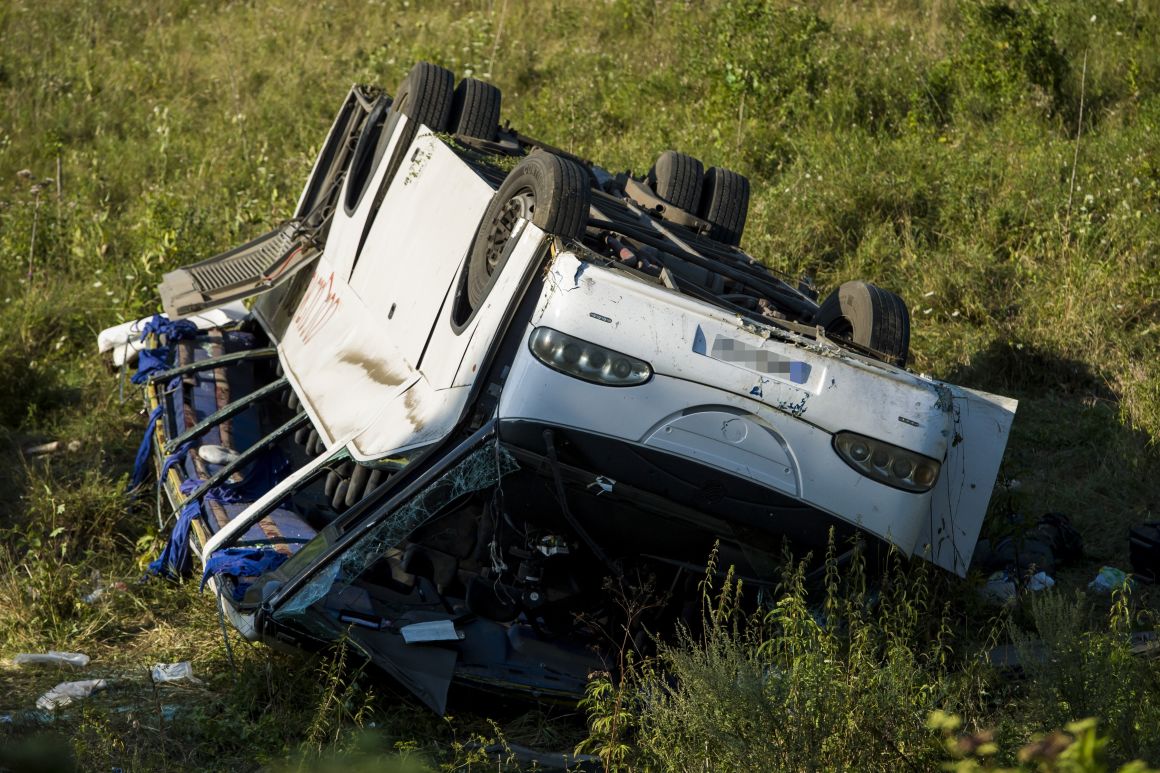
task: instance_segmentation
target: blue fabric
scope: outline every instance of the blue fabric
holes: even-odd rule
[[[131,382],[139,385],[146,383],[154,372],[166,370],[170,368],[172,353],[168,346],[160,346],[150,349],[144,349],[138,352],[138,371],[130,377]]]
[[[274,447],[261,454],[245,468],[241,479],[235,482],[227,481],[210,489],[205,493],[204,497],[226,504],[232,504],[256,501],[282,481],[291,466],[289,458],[279,449]],[[196,479],[191,479],[199,485],[203,482]]]
[[[281,451],[275,448],[259,457],[251,464],[241,480],[235,483],[228,482],[207,491],[203,497],[226,503],[254,501],[278,483],[290,467],[290,461]],[[189,530],[193,520],[203,516],[200,498],[185,503],[173,528],[166,546],[161,555],[147,567],[150,574],[173,578],[188,577],[193,569],[189,546]],[[259,568],[253,577],[277,566],[286,557],[270,550],[274,557],[249,555],[260,550],[231,548],[215,553],[207,567],[207,574],[217,573],[210,570],[213,560],[219,556],[239,556],[229,551],[239,550],[248,556],[251,563],[236,565]],[[180,463],[192,446],[192,441],[181,447],[165,460],[160,477],[163,481],[169,468]],[[196,478],[188,478],[180,486],[181,493],[187,497],[204,482]],[[234,594],[240,600],[237,587]],[[222,564],[227,567],[236,564]],[[267,566],[272,560],[277,562]]]
[[[203,589],[210,576],[228,576],[234,579],[235,583],[232,595],[235,601],[241,601],[251,583],[244,583],[239,580],[243,577],[258,577],[280,566],[289,556],[269,548],[227,548],[213,553],[206,562],[200,588]]]
[[[180,483],[179,490],[182,495],[187,497],[200,485],[201,481],[196,479],[188,479]]]
[[[187,454],[192,447],[194,441],[190,440],[178,446],[173,453],[167,456],[163,462],[158,478],[159,486],[165,479],[169,470],[173,467],[183,463]]]
[[[139,341],[144,342],[151,333],[159,338],[164,336],[167,343],[174,341],[196,337],[198,330],[195,324],[187,320],[170,321],[167,317],[160,314],[155,314],[143,327]]]
[[[189,545],[189,532],[192,521],[202,515],[201,506],[199,500],[189,500],[184,505],[172,530],[166,546],[159,557],[148,566],[147,573],[177,579],[192,575],[192,561]],[[187,480],[180,485],[180,493],[187,496],[196,488],[199,481]]]
[[[152,333],[157,339],[158,346],[138,352],[138,370],[130,379],[135,384],[142,384],[147,382],[151,374],[157,371],[170,369],[172,360],[172,351],[169,344],[176,341],[195,337],[199,331],[194,323],[185,320],[171,321],[159,314],[155,314],[143,327],[139,340],[144,343]],[[160,343],[164,337],[164,346]]]
[[[156,425],[162,414],[164,408],[159,405],[150,413],[144,435],[137,451],[133,469],[128,487],[128,491],[134,490],[144,482],[148,469],[148,464],[154,437]]]
[[[201,497],[205,500],[211,500],[227,504],[232,503],[239,500],[230,497],[227,492],[222,490],[229,485],[228,483],[208,489]],[[182,484],[183,490],[187,486],[191,487],[190,491],[195,490],[205,482],[198,478],[189,478]]]
[[[240,481],[234,482],[226,482],[207,493],[207,497],[213,498],[224,503],[254,502],[277,485],[285,476],[290,467],[290,461],[282,451],[275,447],[258,456],[246,469]]]
[[[189,534],[192,521],[201,516],[201,506],[199,500],[189,500],[183,507],[173,527],[167,543],[160,556],[148,566],[147,570],[149,574],[176,579],[188,577],[192,572],[192,560],[189,543]]]
[[[241,479],[235,482],[228,480],[206,491],[203,495],[205,499],[215,500],[224,504],[232,504],[256,501],[267,492],[281,482],[291,465],[290,461],[280,449],[274,447],[259,456],[246,467]],[[187,494],[197,489],[204,481],[197,478],[187,478],[182,485],[183,492]],[[178,464],[189,449],[183,445],[173,456],[167,458],[166,463]],[[163,470],[168,470],[167,466],[163,465]]]

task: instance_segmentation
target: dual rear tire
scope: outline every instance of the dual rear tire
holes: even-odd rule
[[[588,171],[576,161],[534,150],[511,171],[489,203],[470,254],[466,287],[470,308],[479,308],[506,261],[508,243],[520,218],[528,220],[546,232],[568,240],[581,238],[586,228],[591,196]],[[390,111],[406,115],[411,121],[392,158],[388,178],[393,177],[419,125],[489,141],[497,137],[502,98],[498,87],[467,77],[454,87],[454,75],[448,70],[423,61],[412,68],[400,86]],[[646,179],[657,195],[674,206],[697,215],[710,224],[709,237],[731,246],[739,246],[747,217],[750,192],[749,180],[736,172],[715,166],[705,171],[701,162],[692,156],[671,150],[661,153]],[[884,361],[904,368],[909,354],[909,313],[901,297],[865,282],[847,282],[828,296],[819,307],[814,321],[832,336],[849,339]],[[390,125],[389,116],[378,116]]]
[[[453,72],[428,62],[419,62],[409,72],[400,85],[390,108],[392,113],[405,115],[409,120],[392,156],[386,180],[393,179],[421,124],[436,132],[451,132],[462,135],[492,141],[497,135],[502,103],[502,93],[497,87],[473,78],[464,78],[456,87]],[[382,134],[381,142],[389,141],[391,130]],[[389,122],[388,127],[393,128],[395,122]]]
[[[646,177],[646,182],[661,199],[686,212],[696,215],[710,224],[709,237],[730,246],[738,246],[744,231],[750,196],[749,180],[735,171],[713,166],[705,172],[702,162],[694,157],[670,149],[660,155]]]
[[[694,213],[710,224],[709,237],[734,247],[740,244],[747,216],[750,188],[747,178],[733,171],[718,167],[704,171],[702,163],[692,156],[669,150],[661,154],[647,176],[646,182],[661,199],[687,212]],[[868,283],[855,281],[845,283],[826,298],[818,309],[815,320],[830,336],[846,339],[867,350],[876,358],[899,367],[905,367],[909,351],[910,323],[908,310],[901,297]]]
[[[408,73],[400,85],[391,106],[391,112],[405,114],[415,126],[423,124],[438,132],[448,131],[459,135],[491,141],[497,136],[502,104],[502,92],[492,84],[473,78],[464,78],[455,86],[454,74],[445,68],[426,62],[418,62]]]

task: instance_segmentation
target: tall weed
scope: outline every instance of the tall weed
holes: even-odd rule
[[[1160,760],[1160,668],[1155,660],[1144,659],[1132,654],[1130,636],[1132,628],[1132,603],[1130,590],[1125,586],[1117,590],[1105,621],[1093,620],[1096,610],[1083,593],[1072,596],[1056,592],[1033,596],[1030,600],[1030,615],[1034,628],[1031,632],[1013,631],[1027,678],[1028,690],[1018,718],[1023,723],[1044,727],[1061,726],[1077,717],[1098,717],[1101,731],[1107,734],[1108,751],[1118,758]]]
[[[768,770],[794,768],[812,759],[840,769],[880,769],[931,766],[942,754],[924,726],[927,715],[937,707],[972,707],[969,691],[978,675],[971,659],[954,659],[948,609],[933,603],[930,571],[892,559],[878,591],[870,592],[860,551],[856,551],[850,567],[841,567],[831,547],[821,599],[811,597],[805,584],[805,564],[788,562],[779,590],[764,608],[745,612],[745,588],[729,574],[719,586],[712,583],[712,562],[706,575],[702,634],[683,630],[672,643],[659,643],[657,656],[628,672],[628,700],[622,702],[639,753],[632,763],[671,769]],[[593,701],[590,709],[608,709],[610,704]]]

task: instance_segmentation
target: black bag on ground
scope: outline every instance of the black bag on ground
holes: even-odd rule
[[[1134,573],[1144,579],[1155,583],[1160,575],[1160,522],[1150,522],[1129,529],[1129,558]]]
[[[975,552],[974,563],[985,569],[1014,569],[1022,573],[1031,569],[1053,572],[1060,565],[1065,565],[1083,556],[1083,546],[1080,534],[1071,524],[1067,516],[1060,513],[1046,513],[1035,524],[1020,535],[1008,536],[994,542],[985,539],[979,541]]]

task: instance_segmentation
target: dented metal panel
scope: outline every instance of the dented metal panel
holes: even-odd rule
[[[438,138],[421,129],[387,194],[352,274],[349,284],[367,307],[373,311],[380,334],[395,341],[404,359],[413,367],[419,368],[421,355],[427,347],[435,323],[457,277],[493,189]],[[436,349],[432,361],[454,359],[454,350]]]
[[[409,119],[401,113],[396,118],[396,128],[388,141],[368,182],[366,189],[371,195],[363,194],[353,212],[347,213],[345,206],[336,206],[325,248],[337,276],[348,282],[359,256],[358,248],[366,225],[373,209],[374,193],[381,187],[388,171],[387,159],[391,158]],[[338,196],[339,201],[346,202],[348,195],[348,189],[353,181],[348,175]]]
[[[461,327],[452,323],[453,310],[450,303],[444,303],[431,335],[430,348],[440,354],[428,360],[429,365],[401,400],[387,403],[361,433],[352,440],[350,450],[354,459],[369,460],[383,455],[405,452],[439,440],[452,430],[467,408],[472,384],[497,333],[510,313],[510,305],[517,288],[542,255],[543,231],[528,223],[510,255],[505,271],[501,273],[486,303]]]
[[[431,443],[449,431],[462,410],[467,389],[450,389],[452,374],[471,338],[471,331],[453,332],[449,323],[433,332],[438,314],[445,320],[450,312],[446,301],[458,276],[479,218],[493,189],[429,132],[421,132],[412,145],[410,160],[399,170],[348,282],[349,252],[363,225],[365,201],[354,216],[335,223],[327,249],[302,297],[280,347],[287,373],[327,443],[345,434],[354,437],[350,451],[360,460],[405,451]],[[434,384],[416,369],[422,351],[438,332],[439,357],[432,360],[432,370],[440,379]],[[446,206],[463,216],[448,222]],[[518,280],[518,269],[506,274],[509,284]],[[488,315],[479,315],[471,329]]]
[[[534,325],[545,325],[649,362],[655,374],[648,383],[629,389],[597,388],[549,368],[525,351],[517,357],[510,380],[520,388],[503,393],[500,418],[550,422],[658,448],[763,484],[790,495],[952,571],[964,574],[974,542],[983,518],[1013,412],[1013,401],[1000,410],[978,397],[968,400],[965,392],[785,331],[755,331],[700,301],[563,254],[551,265]],[[853,470],[833,449],[832,434],[841,430],[865,434],[942,462],[937,490],[919,494],[878,483]],[[964,466],[964,440],[979,437],[979,462]]]
[[[1012,399],[952,385],[942,385],[945,398],[940,404],[949,420],[951,436],[941,475],[934,489],[929,515],[911,552],[961,576],[966,575],[996,481],[1018,402]]]

